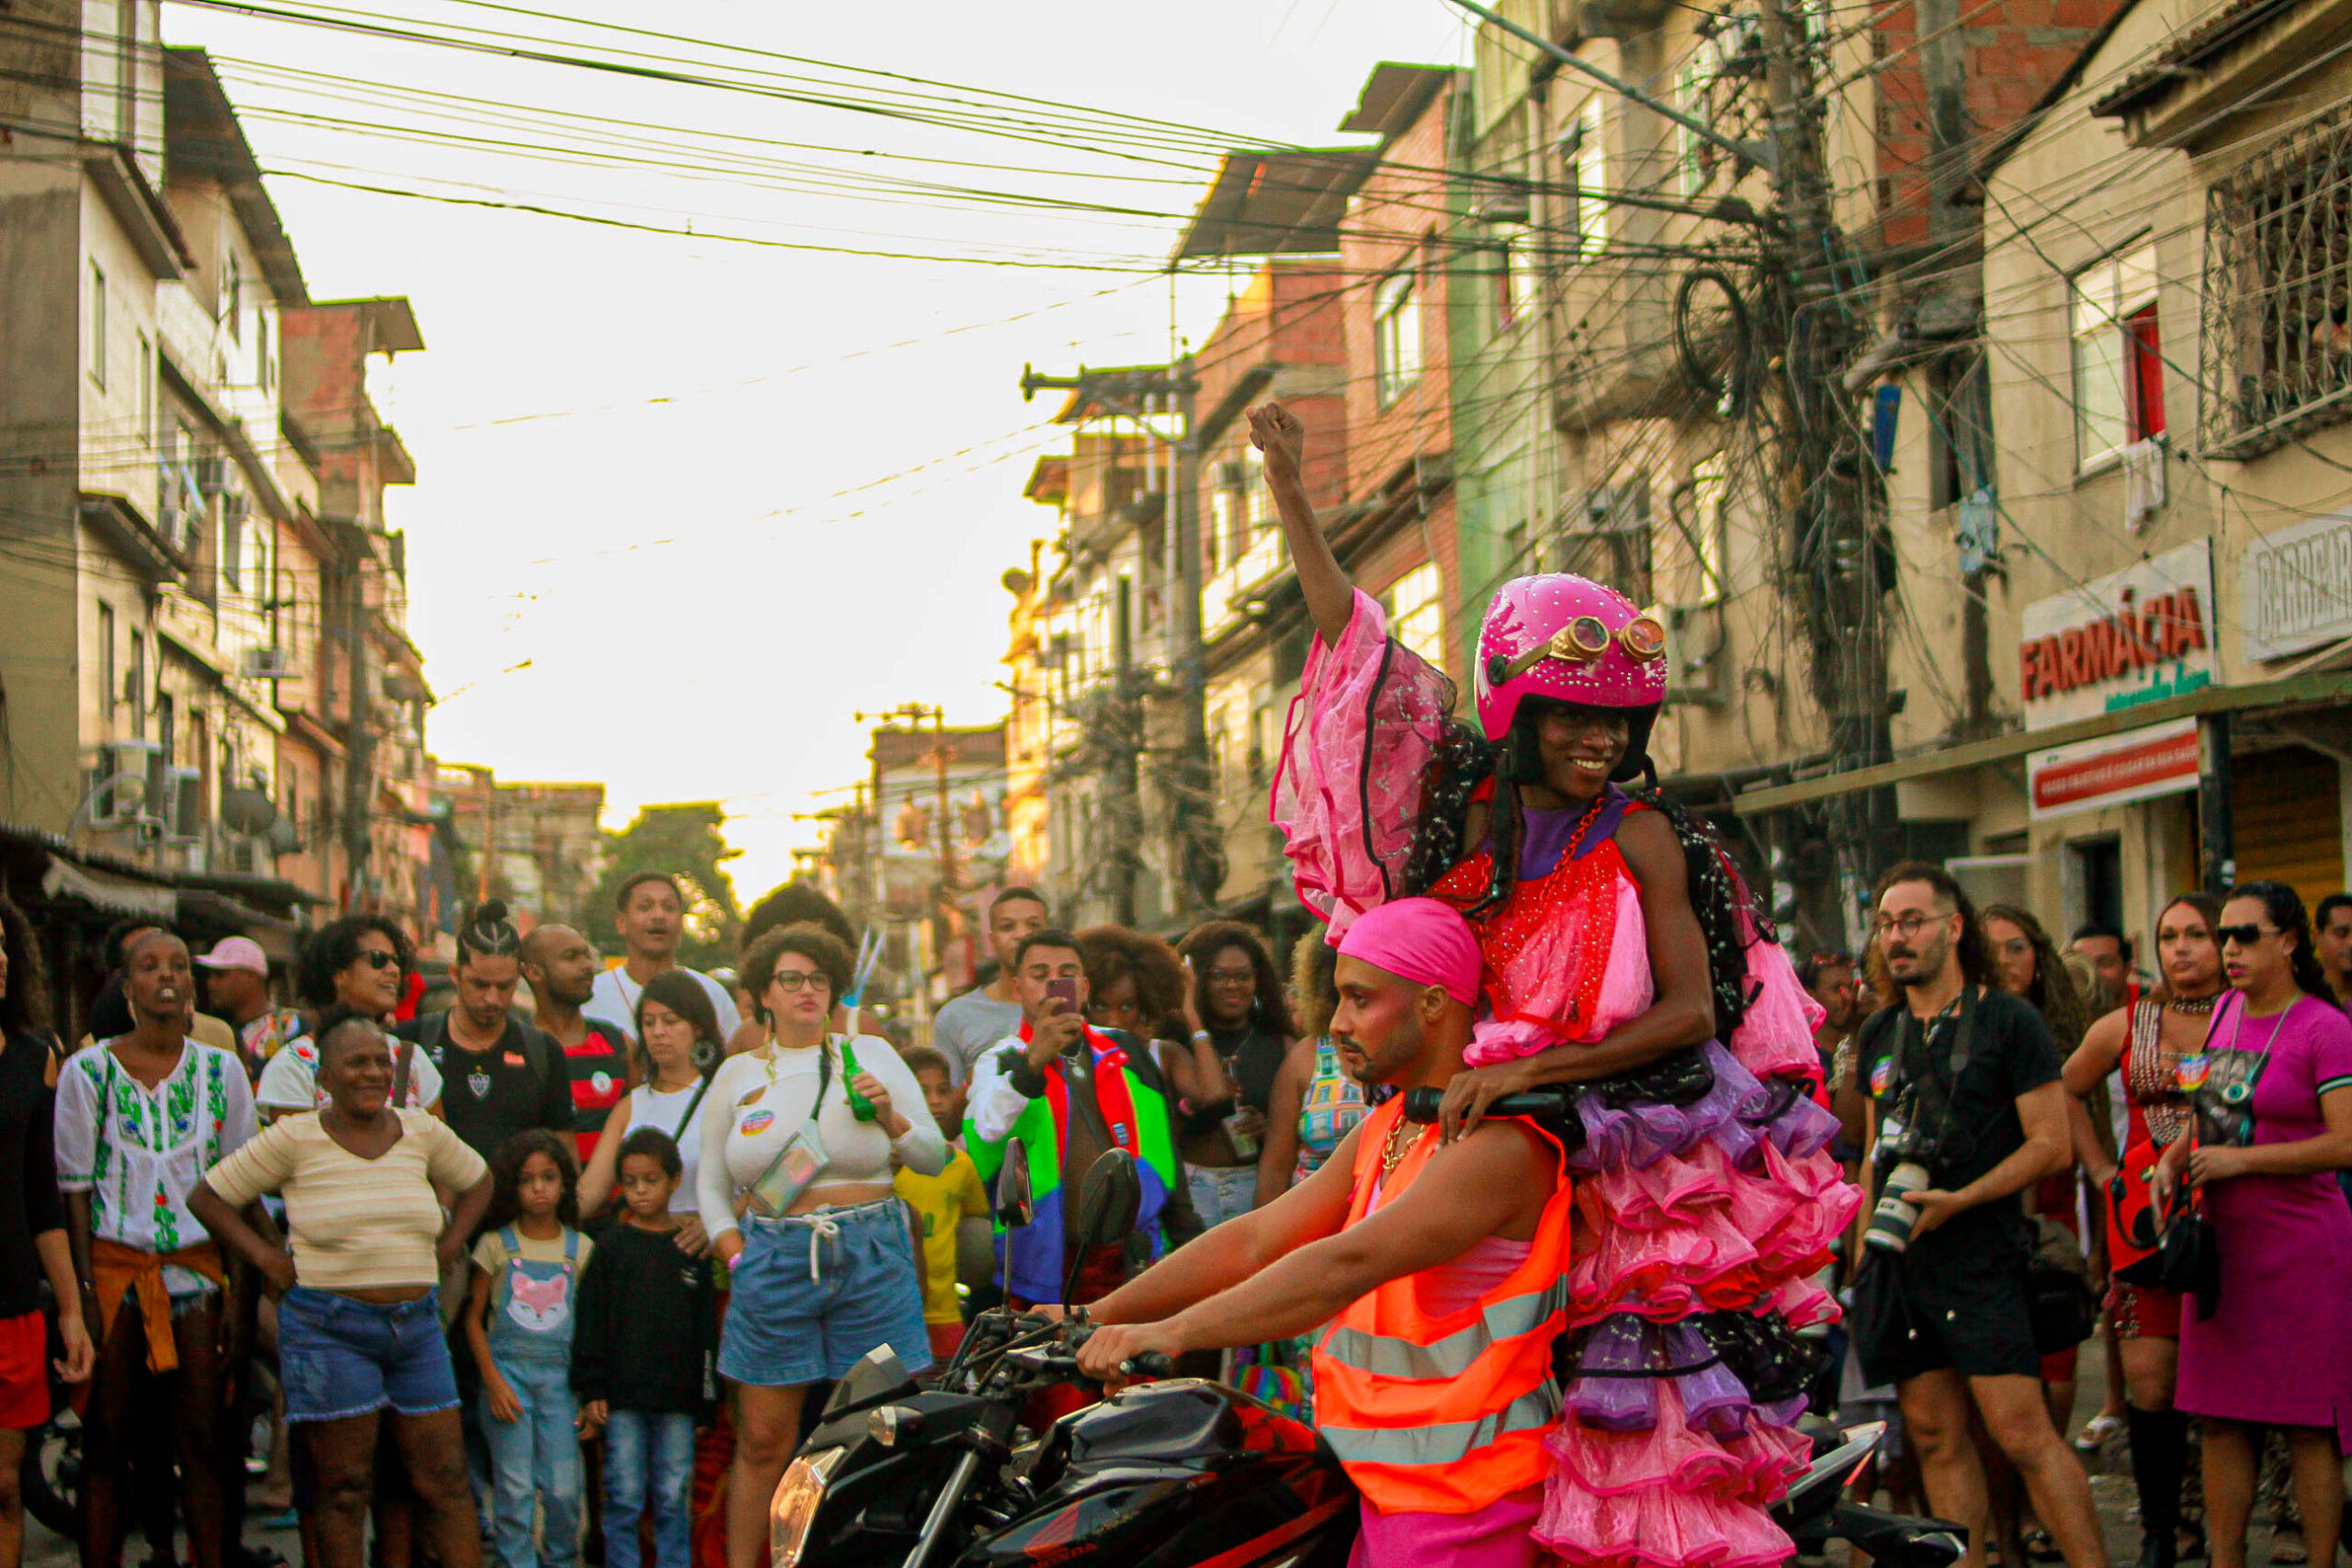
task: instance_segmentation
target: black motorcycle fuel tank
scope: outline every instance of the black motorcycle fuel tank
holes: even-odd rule
[[[1022,1518],[974,1544],[959,1560],[964,1568],[1098,1564],[1125,1568],[1191,1568],[1212,1562],[1223,1568],[1342,1568],[1356,1533],[1359,1502],[1353,1489],[1308,1428],[1220,1385],[1178,1379],[1130,1388],[1056,1423],[1030,1472],[1039,1504]]]

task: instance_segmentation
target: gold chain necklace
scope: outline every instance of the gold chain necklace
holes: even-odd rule
[[[1409,1153],[1419,1134],[1428,1130],[1401,1119],[1385,1139],[1382,1157],[1382,1180],[1385,1184]],[[1400,1145],[1399,1134],[1408,1135]]]

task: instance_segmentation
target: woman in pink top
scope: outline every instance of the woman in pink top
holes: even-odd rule
[[[2183,1058],[2178,1070],[2195,1107],[2191,1135],[2171,1143],[2157,1170],[2159,1209],[2183,1180],[2199,1193],[2219,1239],[2220,1279],[2214,1300],[2192,1292],[2182,1312],[2176,1406],[2202,1418],[2207,1527],[2212,1568],[2243,1568],[2256,1459],[2256,1427],[2286,1427],[2311,1562],[2335,1562],[2345,1499],[2337,1461],[2352,1425],[2352,1215],[2334,1174],[2352,1163],[2352,1023],[2335,1003],[2312,952],[2312,931],[2301,897],[2283,883],[2256,881],[2233,889],[2217,929],[2232,990],[2215,1010],[2202,1057]]]
[[[1837,1308],[1810,1280],[1860,1201],[1826,1152],[1836,1122],[1809,1094],[1821,1071],[1811,1031],[1819,1016],[1718,840],[1658,792],[1646,745],[1665,694],[1664,629],[1621,594],[1577,576],[1522,576],[1500,587],[1482,626],[1473,666],[1477,727],[1453,719],[1453,683],[1389,634],[1380,605],[1347,580],[1308,504],[1300,475],[1304,427],[1278,404],[1249,413],[1317,637],[1286,732],[1272,807],[1302,898],[1340,935],[1365,910],[1421,893],[1458,908],[1476,932],[1484,968],[1476,1034],[1444,1099],[1448,1137],[1474,1125],[1496,1096],[1547,1084],[1575,1084],[1579,1237],[1565,1284],[1572,1330],[1566,1407],[1548,1441],[1557,1461],[1534,1534],[1576,1568],[1776,1568],[1794,1549],[1764,1511],[1810,1457],[1794,1427],[1810,1358],[1791,1340],[1791,1326],[1834,1317]]]

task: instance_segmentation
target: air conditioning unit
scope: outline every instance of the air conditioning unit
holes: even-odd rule
[[[251,498],[242,491],[227,491],[222,493],[222,522],[231,525],[242,524],[251,516]]]
[[[296,674],[288,650],[279,648],[269,647],[246,649],[241,660],[241,674],[249,679],[275,681],[295,678]]]
[[[202,774],[199,769],[169,766],[164,770],[164,798],[157,803],[166,842],[184,844],[200,841],[204,835]]]
[[[1247,482],[1247,465],[1242,460],[1227,460],[1215,463],[1212,469],[1212,486],[1216,489],[1238,490],[1244,488]]]
[[[218,494],[227,492],[230,484],[231,469],[229,459],[223,457],[198,457],[194,464],[197,485],[201,492],[207,494]]]
[[[108,828],[123,826],[146,813],[152,772],[161,758],[161,748],[154,742],[141,739],[111,742],[101,748],[101,763],[93,784],[89,818],[93,826]]]

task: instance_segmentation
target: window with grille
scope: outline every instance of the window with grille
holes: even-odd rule
[[[1434,563],[1427,563],[1404,573],[1381,597],[1389,620],[1391,633],[1401,644],[1434,666],[1444,667],[1443,592],[1440,570]]]
[[[1421,365],[1420,315],[1415,269],[1409,264],[1381,281],[1374,297],[1374,336],[1376,389],[1383,406],[1395,401],[1418,380]]]
[[[2243,459],[2273,449],[2304,430],[2343,419],[2352,402],[2352,324],[2347,324],[2347,304],[2352,302],[2352,111],[2338,110],[2309,126],[2209,191],[2205,259],[2202,440],[2211,456]]]
[[[2073,376],[2078,468],[2088,468],[2165,430],[2161,358],[2156,313],[2156,278],[2153,246],[2144,243],[2109,256],[2070,279]]]

